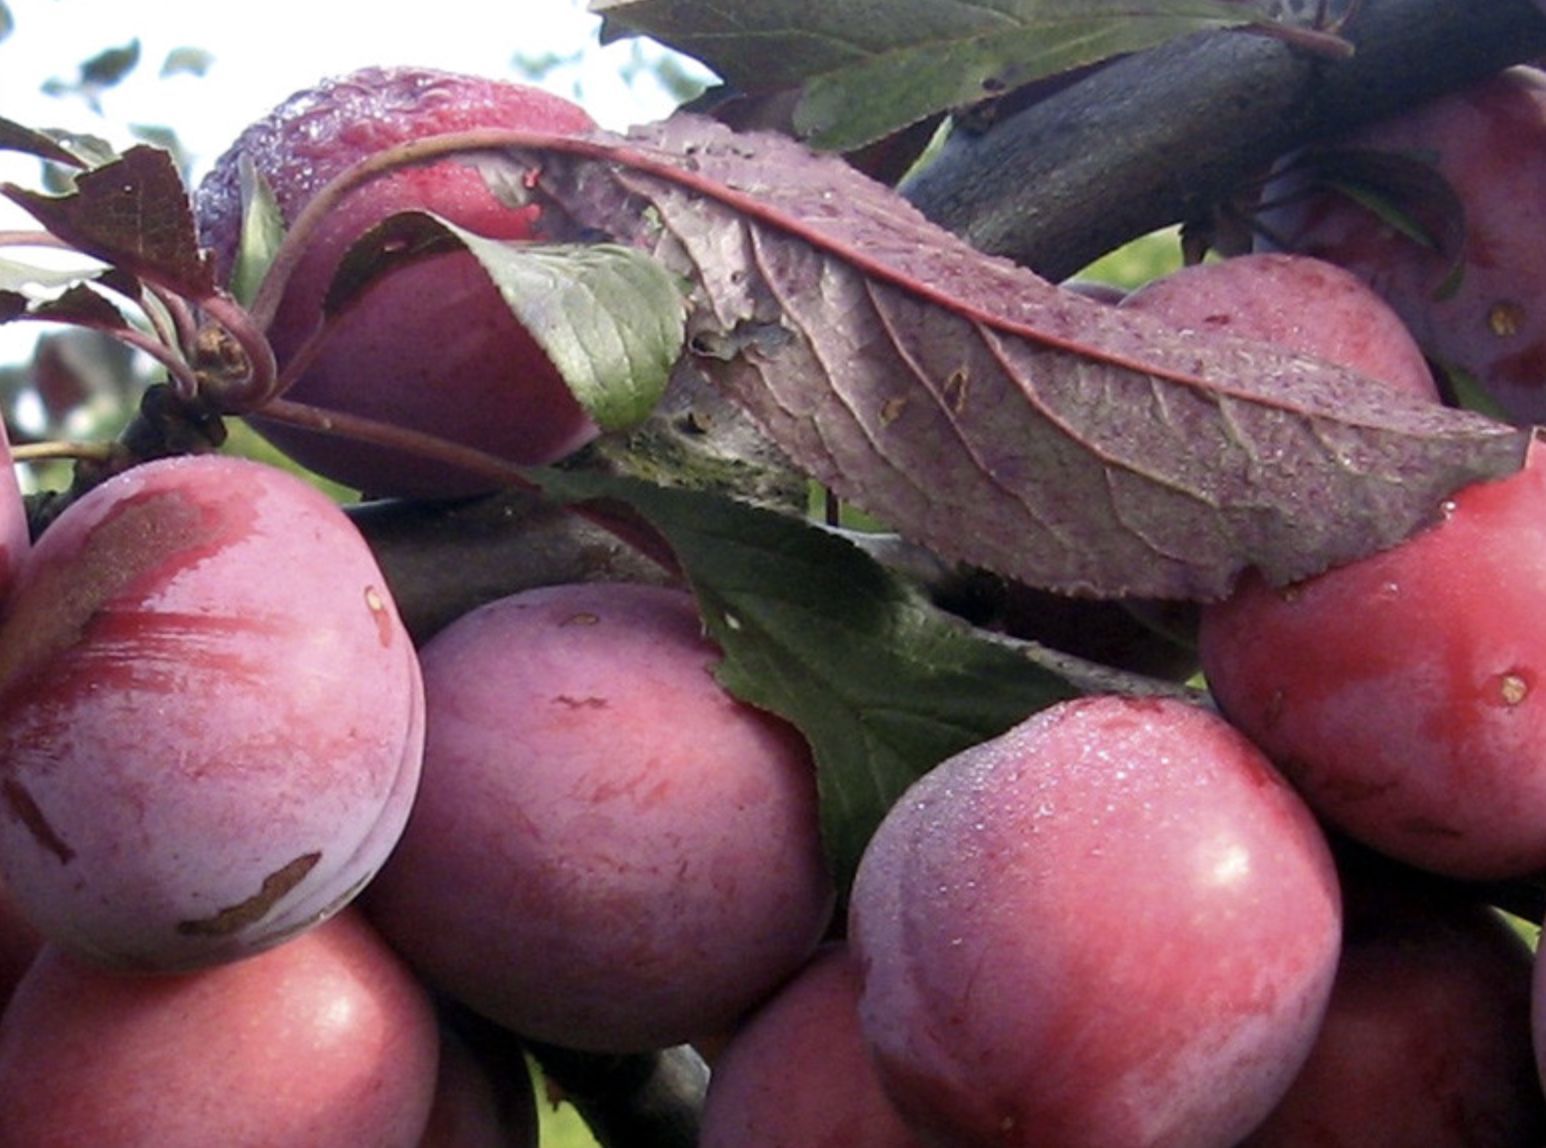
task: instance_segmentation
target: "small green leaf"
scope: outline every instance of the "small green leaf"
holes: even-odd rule
[[[114,86],[126,78],[139,63],[141,52],[140,41],[136,38],[123,46],[104,50],[83,63],[80,68],[80,85],[100,88]]]
[[[717,676],[735,696],[791,721],[810,742],[816,760],[825,849],[844,890],[877,823],[908,786],[944,758],[1006,730],[1033,712],[1079,692],[1069,681],[999,643],[983,638],[941,611],[849,540],[801,520],[716,495],[589,473],[546,473],[538,477],[550,494],[566,500],[611,499],[629,504],[665,536],[692,586],[709,632],[725,654]]]
[[[160,76],[164,78],[175,75],[184,74],[200,77],[205,76],[215,60],[213,54],[206,49],[190,46],[183,46],[171,50],[164,59],[160,71]]]
[[[252,302],[285,235],[285,222],[277,200],[268,181],[256,168],[249,155],[243,154],[238,158],[238,175],[242,206],[242,227],[231,275],[230,288],[237,301],[245,305]]]
[[[0,289],[21,294],[35,294],[68,287],[100,274],[100,268],[89,267],[83,262],[81,266],[74,268],[44,267],[9,258],[0,258]]]
[[[324,305],[330,315],[350,304],[371,282],[402,264],[445,251],[448,246],[462,246],[476,258],[517,319],[538,343],[592,419],[605,431],[635,426],[653,410],[685,345],[686,302],[679,281],[648,255],[636,249],[610,243],[554,245],[486,238],[426,212],[405,212],[385,220],[354,245],[342,260]]]
[[[43,160],[78,168],[87,164],[54,135],[33,129],[0,116],[0,151],[16,151],[35,156]]]

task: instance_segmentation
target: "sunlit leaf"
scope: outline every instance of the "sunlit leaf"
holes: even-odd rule
[[[643,252],[613,244],[576,244],[557,247],[482,237],[428,213],[410,212],[390,218],[360,241],[343,260],[323,306],[329,314],[347,307],[369,284],[398,265],[460,246],[473,255],[505,300],[515,318],[538,343],[592,419],[605,430],[632,426],[648,415],[662,392],[685,343],[685,303],[678,280]]]

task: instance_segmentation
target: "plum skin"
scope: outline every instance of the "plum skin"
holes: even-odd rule
[[[926,1144],[1177,1148],[1230,1145],[1267,1115],[1309,1051],[1329,993],[1340,943],[1340,894],[1326,840],[1301,800],[1250,743],[1213,713],[1179,701],[1095,696],[1053,705],[1008,732],[944,761],[907,791],[883,821],[862,858],[851,900],[849,936],[861,968],[860,1022],[886,1091]]]
[[[858,967],[846,945],[839,942],[825,945],[812,960],[738,1028],[714,1064],[702,1115],[700,1148],[920,1148],[920,1143],[895,1112],[876,1077],[859,1028],[857,1005],[860,986]]]
[[[295,476],[237,457],[195,456],[145,463],[100,485],[72,504],[39,539],[20,572],[0,636],[0,868],[21,912],[48,938],[95,960],[128,968],[183,969],[249,955],[314,925],[349,901],[381,863],[400,833],[417,786],[424,734],[422,685],[416,654],[369,548],[339,507]]]
[[[1185,267],[1141,286],[1122,299],[1121,308],[1152,313],[1190,331],[1232,334],[1315,355],[1420,398],[1439,401],[1439,393],[1421,349],[1402,320],[1383,298],[1353,273],[1325,260],[1287,253],[1254,253]]]
[[[829,921],[835,889],[820,851],[811,751],[792,727],[731,697],[712,676],[720,652],[704,636],[694,601],[686,591],[634,584],[594,583],[528,590],[475,609],[436,635],[422,648],[429,726],[423,786],[401,843],[363,897],[368,911],[390,941],[438,988],[516,1033],[563,1046],[601,1052],[639,1052],[723,1031],[809,958]]]
[[[1459,369],[1474,377],[1507,418],[1524,425],[1546,421],[1546,310],[1541,309],[1541,268],[1546,257],[1546,71],[1522,64],[1361,129],[1331,144],[1335,149],[1364,150],[1422,160],[1450,185],[1465,214],[1457,277],[1454,257],[1414,238],[1338,190],[1315,187],[1315,153],[1285,159],[1263,194],[1261,248],[1282,247],[1341,264],[1372,286],[1403,319],[1427,354],[1446,369]],[[1397,207],[1442,237],[1447,221],[1430,219],[1437,205],[1400,203]]]
[[[285,395],[293,400],[431,433],[525,465],[546,464],[572,452],[598,432],[532,336],[514,318],[491,281],[470,253],[456,250],[420,261],[385,276],[335,322],[318,354]],[[359,160],[408,140],[476,128],[532,129],[579,135],[596,127],[584,110],[561,97],[525,85],[432,69],[371,67],[335,77],[294,95],[243,132],[203,180],[194,197],[201,233],[228,274],[242,221],[237,162],[246,156],[268,180],[287,224],[332,177]],[[353,190],[313,234],[267,333],[282,369],[320,325],[323,299],[339,258],[367,230],[396,212],[423,209],[488,238],[532,239],[537,212],[500,202],[474,166],[455,158],[396,171]],[[260,412],[248,420],[285,452],[320,474],[374,495],[449,497],[492,490],[488,478],[398,452],[261,418]]]
[[[1532,953],[1524,941],[1492,908],[1420,879],[1420,875],[1383,872],[1343,874],[1348,908],[1343,952],[1327,1013],[1309,1059],[1271,1116],[1240,1144],[1240,1148],[1409,1148],[1472,1148],[1482,1145],[1534,1148],[1546,1133],[1546,1107],[1537,1078],[1530,1032]]]
[[[0,1023],[0,1148],[72,1148],[89,1143],[134,1148],[263,1148],[280,1143],[313,1148],[416,1148],[432,1108],[440,1037],[429,995],[355,910],[347,910],[306,934],[248,960],[187,973],[147,976],[106,971],[49,944],[29,969]]]
[[[1525,875],[1546,866],[1546,704],[1542,679],[1546,626],[1539,587],[1546,581],[1546,460],[1534,442],[1520,473],[1460,490],[1444,507],[1441,520],[1395,547],[1281,589],[1252,574],[1228,598],[1203,610],[1198,646],[1210,690],[1225,714],[1272,757],[1320,815],[1357,840],[1414,866],[1456,877],[1483,879]]]

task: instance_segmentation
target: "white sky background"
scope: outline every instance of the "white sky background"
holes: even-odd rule
[[[599,18],[586,14],[584,0],[439,0],[409,5],[330,3],[326,0],[275,0],[239,4],[213,0],[8,0],[16,30],[0,44],[0,115],[34,128],[56,128],[102,136],[120,149],[135,142],[130,123],[172,128],[193,160],[196,180],[247,124],[316,79],[371,64],[415,64],[516,79],[515,59],[583,54],[579,63],[558,68],[529,81],[578,101],[604,127],[619,129],[668,115],[674,100],[646,75],[627,81],[641,47],[628,41],[599,46]],[[140,40],[140,63],[123,83],[100,93],[100,115],[79,96],[50,97],[41,90],[50,79],[73,83],[81,64],[101,51],[125,45]],[[173,49],[200,48],[213,56],[206,74],[160,77],[161,65]],[[0,179],[38,187],[38,164],[29,158],[0,152]],[[38,330],[33,323],[0,328],[0,362],[20,357]],[[30,217],[0,200],[0,228],[33,227]],[[653,59],[662,49],[646,42],[642,50]]]

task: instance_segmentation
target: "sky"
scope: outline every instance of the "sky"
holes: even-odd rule
[[[30,127],[62,129],[102,136],[120,149],[135,142],[131,123],[172,127],[192,159],[194,178],[200,176],[244,127],[294,92],[322,78],[369,64],[413,64],[515,78],[515,58],[579,57],[578,62],[556,68],[532,81],[580,102],[601,125],[615,129],[660,118],[673,108],[674,99],[635,67],[640,50],[650,59],[662,53],[658,45],[634,42],[599,45],[599,18],[587,14],[584,0],[440,0],[410,5],[330,3],[326,0],[268,0],[238,4],[216,0],[7,0],[15,31],[0,43],[0,115]],[[120,48],[138,38],[141,61],[126,81],[101,93],[97,109],[81,96],[50,97],[43,90],[50,80],[74,83],[81,63],[107,49]],[[163,61],[183,47],[201,49],[211,61],[203,75],[160,75]],[[0,153],[0,179],[37,187],[38,165],[29,158]],[[19,340],[36,337],[29,323],[0,328],[0,361],[12,359]],[[32,226],[30,217],[0,200],[0,228]]]

